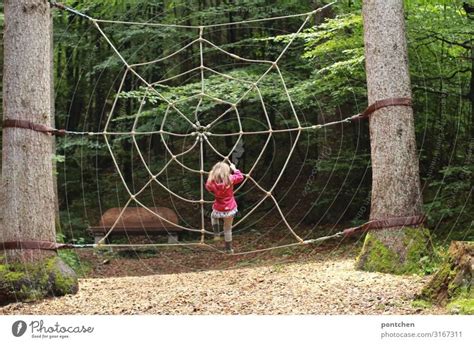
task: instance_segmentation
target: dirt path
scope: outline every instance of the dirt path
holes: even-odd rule
[[[238,268],[227,270],[212,270],[132,277],[91,278],[81,279],[79,294],[55,298],[32,304],[13,304],[0,308],[0,314],[441,314],[444,310],[435,308],[425,309],[412,307],[412,297],[419,291],[426,279],[418,276],[396,276],[378,273],[370,273],[353,270],[354,257],[324,257],[317,259],[311,261]]]

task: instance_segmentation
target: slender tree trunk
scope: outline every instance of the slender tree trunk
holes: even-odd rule
[[[422,210],[422,197],[420,187],[418,158],[416,148],[413,113],[412,108],[404,106],[395,106],[380,109],[372,114],[370,120],[370,130],[372,165],[372,187],[370,220],[378,220],[393,217],[420,215]],[[411,97],[411,90],[408,64],[404,17],[402,0],[364,0],[363,5],[364,33],[368,95],[369,104],[382,99],[394,97]],[[368,233],[358,263],[359,268],[389,272],[401,272],[410,271],[417,262],[408,262],[408,259],[416,259],[425,254],[426,245],[422,244],[426,238],[426,230],[392,228]]]
[[[4,199],[2,206],[3,216],[0,227],[1,241],[44,241],[55,242],[55,193],[53,185],[52,141],[50,136],[32,130],[17,128],[5,128],[3,132],[2,171],[1,189]],[[26,120],[34,123],[51,126],[51,57],[50,34],[50,8],[47,0],[5,0],[4,66],[4,98],[3,107],[4,119]],[[9,298],[28,299],[39,297],[43,295],[56,295],[77,291],[77,279],[73,271],[55,256],[55,251],[21,249],[23,250],[6,250],[6,263],[20,262],[24,265],[12,265],[17,269],[22,266],[28,273],[15,275],[18,279],[13,281],[11,276],[0,274],[0,303],[6,302]],[[12,283],[10,287],[4,288],[6,282]],[[11,292],[12,287],[14,292],[13,298]]]

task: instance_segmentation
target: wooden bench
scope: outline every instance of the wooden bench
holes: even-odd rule
[[[183,228],[176,227],[171,224],[164,221],[144,208],[138,207],[128,207],[123,213],[118,222],[108,237],[119,235],[125,235],[130,236],[143,235],[168,234],[168,243],[175,243],[179,242],[179,233],[183,231]],[[98,226],[92,226],[87,229],[94,237],[96,244],[105,236],[120,215],[122,208],[110,208],[102,216]],[[150,207],[150,209],[172,223],[178,224],[178,217],[174,211],[165,207]]]

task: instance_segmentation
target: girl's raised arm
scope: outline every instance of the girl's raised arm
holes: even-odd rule
[[[243,181],[244,177],[240,170],[236,169],[234,165],[233,173],[230,177],[231,181],[233,185],[237,184]]]
[[[211,181],[207,180],[205,184],[206,191],[207,189],[210,192],[214,192],[214,190],[213,183]]]

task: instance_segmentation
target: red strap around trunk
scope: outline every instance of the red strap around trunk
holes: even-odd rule
[[[33,122],[25,120],[13,119],[7,119],[3,121],[3,128],[18,128],[27,129],[47,134],[59,136],[63,136],[66,134],[65,130],[61,130],[52,128],[45,125],[33,123]]]
[[[379,100],[375,102],[366,108],[363,112],[356,115],[351,118],[356,119],[360,120],[367,118],[374,112],[380,109],[385,107],[396,106],[407,106],[411,107],[412,105],[412,99],[408,98],[387,98],[385,99]]]
[[[418,216],[399,217],[395,217],[378,220],[373,220],[366,223],[360,226],[346,229],[343,232],[345,236],[349,236],[357,233],[361,233],[366,232],[372,230],[377,230],[396,227],[413,226],[418,226],[422,224],[426,221],[426,217],[423,215],[416,215]]]
[[[9,241],[0,243],[0,250],[18,250],[22,249],[27,250],[51,250],[56,251],[57,249],[72,248],[74,246],[67,244],[63,244],[47,241],[34,241]]]

